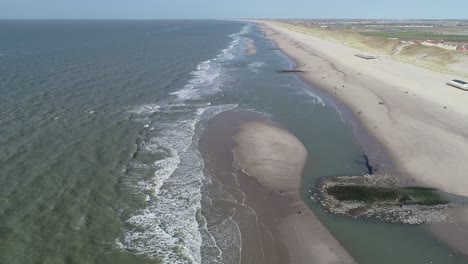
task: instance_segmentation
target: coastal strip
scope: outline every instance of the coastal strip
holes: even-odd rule
[[[232,208],[228,212],[239,228],[241,236],[240,263],[355,263],[354,260],[320,222],[311,210],[302,200],[300,194],[303,168],[308,155],[306,149],[296,137],[286,130],[272,123],[265,116],[252,112],[245,111],[241,112],[224,112],[209,121],[200,140],[199,148],[206,162],[207,174],[211,175],[221,182],[222,188],[230,193],[235,200],[235,204],[213,203],[214,206]]]
[[[299,76],[306,82],[324,91],[346,105],[353,111],[365,128],[383,144],[394,160],[399,172],[391,176],[414,180],[415,185],[434,187],[453,194],[468,196],[468,183],[466,176],[468,165],[465,160],[468,155],[468,118],[468,104],[466,104],[466,93],[457,89],[452,89],[444,85],[446,81],[458,77],[435,72],[393,60],[384,56],[371,60],[364,60],[356,56],[360,51],[335,42],[319,38],[309,34],[300,33],[288,28],[287,24],[273,21],[256,21],[262,28],[266,37],[275,43],[282,51],[296,62],[297,70],[303,71]],[[468,246],[463,241],[468,235],[468,215],[466,210],[453,209],[447,222],[429,227],[439,238],[464,254],[468,256]],[[368,155],[372,166],[379,162],[379,156]]]

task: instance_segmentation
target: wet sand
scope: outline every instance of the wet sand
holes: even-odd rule
[[[247,42],[245,53],[249,55],[255,54],[257,51],[255,44],[255,41],[254,40],[249,38],[250,39],[247,39],[248,44]]]
[[[231,194],[235,201],[227,206],[231,208],[232,218],[237,223],[241,233],[242,246],[241,255],[241,263],[354,263],[353,259],[320,222],[300,197],[300,188],[302,171],[307,155],[305,148],[294,135],[268,121],[266,117],[252,112],[225,112],[209,121],[200,139],[199,148],[206,163],[206,173],[212,175],[222,183],[223,189]],[[226,207],[225,203],[214,203],[215,206]]]
[[[376,60],[364,60],[354,55],[362,52],[338,43],[293,31],[274,22],[257,21],[263,28],[266,37],[271,40],[299,66],[295,69],[305,71],[299,75],[303,80],[320,89],[347,105],[355,114],[368,131],[382,143],[394,160],[400,173],[391,175],[413,180],[418,185],[435,187],[445,191],[460,195],[468,196],[468,181],[466,175],[468,164],[465,160],[468,155],[468,115],[467,92],[444,85],[446,81],[458,77],[430,71],[383,57]],[[432,231],[445,242],[468,256],[468,249],[465,245],[468,227],[468,211],[455,209],[450,212],[448,222],[431,227]],[[371,163],[378,162],[373,160],[374,156],[369,156]]]

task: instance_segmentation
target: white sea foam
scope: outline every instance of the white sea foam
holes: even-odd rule
[[[221,92],[220,86],[222,81],[221,74],[222,76],[222,68],[221,63],[232,60],[234,58],[240,44],[242,35],[248,33],[251,29],[252,25],[250,24],[242,28],[241,32],[230,35],[232,39],[228,46],[212,59],[202,62],[198,65],[196,70],[192,72],[193,78],[181,89],[170,94],[180,97],[181,100],[198,99],[203,96],[215,94]]]
[[[169,123],[160,124],[161,133],[145,146],[145,151],[152,152],[161,152],[162,149],[169,150],[169,156],[155,162],[154,166],[156,170],[153,178],[147,181],[140,182],[138,186],[144,186],[144,190],[152,190],[154,196],[148,201],[149,205],[139,213],[131,217],[127,222],[136,228],[126,232],[123,242],[126,248],[136,253],[161,259],[165,263],[200,263],[201,259],[199,252],[201,241],[195,216],[199,207],[197,203],[199,193],[197,189],[199,178],[200,163],[193,154],[192,140],[195,130],[195,124],[200,120],[200,115],[196,115],[191,118],[178,123]],[[189,166],[193,169],[192,173],[184,169]]]
[[[257,73],[258,72],[258,68],[262,67],[265,64],[262,62],[252,62],[254,63],[250,63],[248,66],[248,68],[252,71]]]
[[[209,60],[200,63],[197,68],[193,73],[192,71],[193,78],[185,85],[183,89],[170,94],[178,96],[181,100],[195,99],[199,99],[200,97],[197,93],[202,89],[203,91],[212,90],[218,90],[218,87],[214,84],[215,80],[221,73],[221,66],[214,60]]]
[[[144,208],[138,213],[127,219],[127,223],[131,225],[131,229],[125,232],[125,238],[118,240],[117,245],[130,251],[139,254],[160,259],[165,263],[201,263],[201,255],[200,251],[202,240],[197,217],[201,208],[201,188],[204,177],[203,172],[203,162],[197,150],[197,123],[203,120],[207,120],[220,112],[235,108],[237,105],[224,105],[222,106],[210,106],[194,109],[187,105],[187,114],[181,120],[174,122],[170,120],[158,123],[159,134],[145,144],[143,151],[167,156],[153,163],[155,171],[153,178],[139,181],[137,185],[142,192],[149,193],[150,198],[146,197],[148,206]]]
[[[139,106],[132,109],[129,112],[136,114],[152,114],[156,112],[160,109],[160,106],[156,104],[146,104]]]
[[[323,105],[321,106],[325,106],[325,104],[321,97],[317,95],[311,91],[305,88],[301,90],[303,91],[302,92],[307,95],[312,97],[313,99],[313,103]]]

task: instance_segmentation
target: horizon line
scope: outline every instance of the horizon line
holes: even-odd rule
[[[23,20],[74,20],[100,20],[137,21],[165,20],[367,20],[371,21],[376,20],[405,21],[438,21],[442,20],[451,21],[468,21],[468,18],[287,18],[282,18],[0,18],[0,21]]]

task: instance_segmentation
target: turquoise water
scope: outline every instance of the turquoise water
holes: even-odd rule
[[[200,208],[210,205],[203,202],[203,187],[209,185],[202,172],[204,164],[197,150],[198,136],[206,121],[220,112],[228,110],[252,110],[266,114],[299,137],[311,154],[305,176],[304,195],[318,177],[337,175],[358,175],[367,172],[365,156],[345,113],[341,115],[333,101],[318,92],[314,93],[294,75],[277,74],[275,70],[293,67],[292,63],[265,40],[255,26],[233,21],[0,21],[0,263],[227,263],[222,254],[223,249],[206,228]],[[360,263],[459,263],[466,263],[466,259],[456,255],[419,228],[370,222],[360,222],[328,215],[310,201],[311,206],[340,241]],[[258,53],[253,55],[244,54],[247,38],[254,38]],[[226,230],[226,240],[234,235]]]

